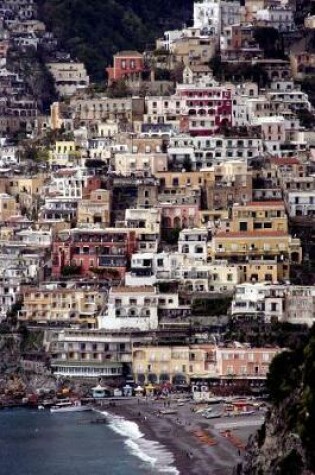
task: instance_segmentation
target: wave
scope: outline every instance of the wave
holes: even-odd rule
[[[114,431],[126,439],[125,444],[131,454],[137,457],[154,468],[155,473],[162,473],[175,475],[179,475],[179,471],[174,466],[175,460],[173,454],[157,441],[149,440],[145,439],[144,435],[140,430],[138,425],[134,422],[128,420],[121,416],[114,415],[104,411],[100,412],[106,416],[109,423],[108,426]]]

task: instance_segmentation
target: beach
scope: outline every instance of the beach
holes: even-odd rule
[[[136,398],[128,401],[118,400],[111,404],[105,403],[99,410],[106,414],[111,414],[132,422],[137,425],[145,440],[158,442],[168,454],[172,454],[178,474],[201,475],[231,475],[236,472],[237,465],[241,462],[244,449],[250,435],[256,432],[262,422],[262,415],[240,416],[236,418],[205,419],[199,414],[192,411],[194,407],[189,401],[177,403],[174,399],[169,404],[162,400],[156,400],[149,398]],[[156,466],[156,473],[160,472],[157,459]]]

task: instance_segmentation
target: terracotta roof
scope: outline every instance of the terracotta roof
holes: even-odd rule
[[[273,157],[275,158],[270,158],[270,162],[275,164],[278,165],[299,165],[300,163],[300,162],[297,158],[293,157]]]
[[[265,207],[267,208],[271,206],[283,206],[284,208],[284,202],[279,200],[277,201],[265,201],[249,202],[244,205],[240,205],[240,207],[250,207],[254,206],[261,207]]]
[[[115,56],[124,57],[143,57],[143,55],[137,51],[127,50],[125,51],[121,51],[115,54]]]
[[[145,293],[143,292],[150,293],[155,292],[155,287],[151,286],[137,286],[139,287],[131,286],[120,286],[116,287],[111,288],[111,292],[118,293]]]
[[[233,238],[244,237],[242,238],[251,237],[260,237],[264,238],[273,237],[288,237],[288,234],[282,231],[270,231],[266,232],[252,231],[247,231],[242,232],[228,232],[230,233],[221,232],[216,234],[215,237],[226,238]]]

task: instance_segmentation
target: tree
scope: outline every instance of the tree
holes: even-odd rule
[[[107,92],[108,97],[115,98],[121,98],[132,95],[131,91],[127,84],[125,80],[120,80],[112,83],[112,85],[108,87]]]
[[[192,16],[192,3],[185,0],[157,0],[153,3],[146,0],[95,0],[91,1],[81,0],[70,1],[66,0],[36,0],[39,8],[39,16],[46,24],[49,30],[53,31],[64,47],[75,58],[85,63],[92,80],[98,82],[104,80],[106,67],[111,63],[113,54],[122,50],[145,50],[147,46],[154,44],[156,38],[161,36],[164,31],[181,27],[183,23],[187,23]]]

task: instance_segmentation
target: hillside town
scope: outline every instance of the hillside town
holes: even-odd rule
[[[9,342],[27,340],[14,364],[14,355],[1,361],[1,378],[12,378],[16,373],[70,382],[88,380],[92,388],[101,380],[103,385],[116,390],[128,383],[135,386],[196,391],[195,398],[206,399],[219,394],[263,394],[270,363],[299,334],[306,333],[315,321],[314,225],[315,221],[315,115],[312,86],[315,76],[315,17],[287,0],[194,0],[192,25],[165,32],[148,51],[117,51],[104,74],[104,86],[90,82],[85,65],[67,53],[40,19],[34,0],[0,0],[0,318],[2,352]]]

